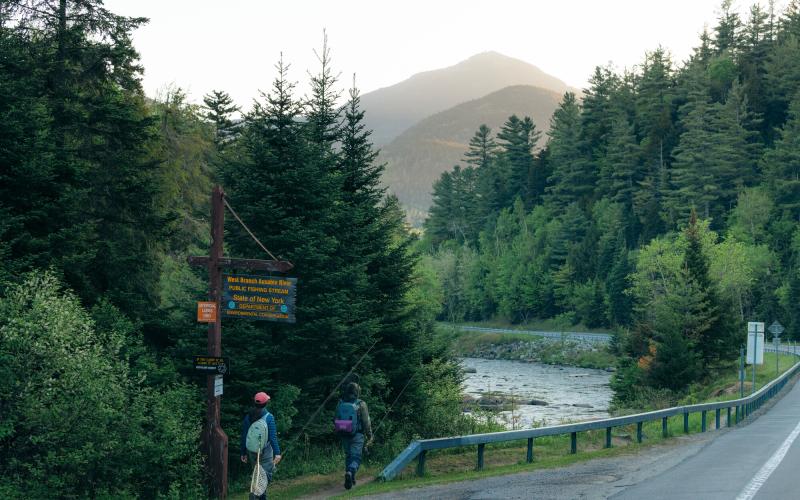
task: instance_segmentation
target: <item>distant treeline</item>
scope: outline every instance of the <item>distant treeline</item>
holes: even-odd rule
[[[619,327],[618,348],[627,358],[615,384],[620,403],[636,400],[642,387],[679,391],[735,357],[748,320],[782,321],[790,338],[800,338],[800,26],[800,3],[795,0],[780,14],[754,4],[745,21],[732,9],[732,1],[724,0],[716,27],[703,33],[690,60],[677,66],[662,47],[648,53],[640,66],[620,74],[607,67],[597,67],[581,100],[568,92],[552,118],[546,146],[536,150],[537,126],[528,118],[511,116],[496,134],[483,125],[474,135],[462,166],[442,175],[434,186],[434,203],[425,226],[426,265],[439,276],[444,296],[443,319],[458,321],[501,317],[513,322],[552,317],[592,327]]]

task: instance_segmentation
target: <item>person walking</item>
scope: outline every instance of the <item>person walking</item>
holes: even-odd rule
[[[334,429],[340,437],[345,454],[345,469],[344,488],[350,490],[356,483],[356,475],[360,465],[365,442],[372,441],[372,429],[367,404],[360,399],[361,388],[356,382],[351,382],[346,385],[342,398],[337,405],[334,421]]]
[[[243,463],[250,463],[256,466],[258,460],[267,475],[267,479],[270,483],[275,467],[281,460],[281,452],[277,437],[276,425],[274,416],[265,409],[271,398],[266,392],[258,392],[254,397],[254,407],[246,413],[243,419],[240,443],[240,458]],[[250,500],[267,500],[267,494],[266,490],[260,496],[250,493]],[[258,445],[254,443],[264,443],[259,454]]]

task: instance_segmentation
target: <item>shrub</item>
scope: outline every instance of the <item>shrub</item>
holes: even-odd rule
[[[29,274],[20,284],[10,286],[0,301],[0,423],[0,482],[4,496],[32,498],[50,496],[65,498],[116,497],[202,496],[198,442],[200,428],[198,398],[188,386],[173,382],[157,388],[147,386],[145,374],[130,370],[129,354],[135,350],[139,367],[155,364],[152,359],[146,362],[147,350],[137,339],[125,336],[131,333],[127,327],[98,332],[94,321],[71,292],[62,290],[56,278],[50,273]]]

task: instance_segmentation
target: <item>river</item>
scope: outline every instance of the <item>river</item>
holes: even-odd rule
[[[465,371],[464,392],[476,398],[488,393],[500,393],[508,397],[513,396],[516,403],[512,411],[498,412],[508,428],[529,428],[535,425],[556,425],[562,423],[603,418],[607,417],[612,392],[609,386],[610,373],[600,370],[514,361],[471,358],[462,358],[461,363]],[[543,401],[548,405],[528,405],[533,399]],[[469,373],[473,368],[476,373]]]

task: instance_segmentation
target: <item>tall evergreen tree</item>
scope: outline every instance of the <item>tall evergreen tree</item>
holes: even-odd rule
[[[591,152],[592,159],[596,162],[605,155],[606,147],[613,125],[613,95],[620,84],[618,76],[608,67],[596,67],[592,76],[589,81],[589,87],[585,92],[582,100],[581,115],[581,137],[587,147]]]
[[[464,161],[476,169],[476,195],[475,207],[477,211],[476,216],[480,224],[484,226],[499,213],[505,202],[505,188],[507,180],[500,172],[502,164],[497,159],[499,148],[491,133],[491,129],[483,123],[470,140],[467,152],[464,155]]]
[[[479,170],[488,169],[498,150],[497,144],[491,134],[491,128],[484,124],[482,124],[470,140],[468,147],[468,151],[464,154],[465,162],[473,166]]]
[[[471,167],[462,170],[460,166],[455,166],[452,172],[444,172],[440,178],[433,185],[433,204],[430,210],[430,215],[425,224],[426,231],[430,236],[433,244],[437,245],[447,240],[454,240],[461,244],[476,244],[479,232],[482,226],[476,194],[477,186],[477,177],[475,169]]]
[[[798,93],[791,105],[789,119],[779,134],[773,149],[767,150],[763,157],[762,167],[766,181],[779,211],[795,221],[800,221],[800,93]]]
[[[501,161],[505,163],[505,168],[508,174],[505,197],[508,201],[521,197],[526,206],[531,207],[534,197],[532,181],[534,162],[533,150],[540,135],[530,117],[519,119],[516,115],[512,115],[504,124],[497,136],[499,142]]]
[[[720,15],[715,31],[714,47],[717,54],[721,54],[725,52],[733,52],[737,51],[741,43],[740,32],[742,25],[740,17],[733,7],[733,0],[723,0],[720,9]]]
[[[215,126],[215,144],[218,150],[223,149],[228,142],[234,137],[234,123],[231,116],[235,112],[239,111],[239,107],[235,105],[230,95],[223,91],[214,90],[210,93],[206,95],[202,98],[207,109],[206,118]]]
[[[674,152],[675,160],[670,171],[670,187],[665,189],[667,211],[667,221],[674,226],[678,220],[685,220],[693,206],[705,217],[710,217],[711,207],[717,200],[717,195],[714,176],[714,160],[707,155],[707,146],[711,144],[712,134],[709,128],[712,118],[712,110],[706,87],[698,80],[694,80],[690,92],[689,101],[680,109],[684,117],[682,121],[685,131],[680,137],[679,143]]]
[[[1,68],[7,82],[13,71],[28,88],[21,89],[22,108],[10,110],[12,117],[27,109],[38,128],[31,137],[9,150],[17,154],[2,166],[18,183],[34,162],[40,170],[31,180],[36,189],[2,193],[4,212],[15,222],[6,236],[12,242],[9,266],[15,271],[32,267],[56,266],[83,300],[93,302],[105,294],[128,314],[145,319],[151,318],[158,297],[159,253],[167,210],[159,204],[159,158],[151,157],[156,129],[148,113],[139,80],[141,71],[130,34],[147,20],[114,15],[97,0],[47,0],[32,5],[21,2],[4,5],[3,43],[14,52],[3,52],[9,63]],[[24,157],[32,154],[42,155],[33,161]],[[37,200],[31,194],[43,195]]]
[[[572,203],[587,204],[593,194],[596,176],[581,139],[580,107],[574,95],[568,92],[552,117],[550,129],[548,133],[550,137],[549,150],[552,173],[549,181],[547,201],[555,208],[561,210]]]
[[[750,16],[745,27],[743,46],[739,59],[740,72],[744,95],[746,96],[749,108],[756,114],[763,116],[767,113],[767,93],[765,88],[766,64],[773,44],[774,36],[770,13],[763,10],[759,4],[754,4],[750,10]],[[766,123],[762,121],[758,129],[764,139],[770,139],[771,131]]]
[[[726,319],[718,297],[710,278],[708,260],[703,251],[698,222],[696,213],[692,211],[688,225],[684,231],[687,243],[683,264],[689,280],[696,288],[699,295],[702,299],[695,313],[697,326],[691,334],[697,341],[697,349],[706,369],[716,365],[720,360],[728,360],[735,354],[734,329],[732,322]]]

